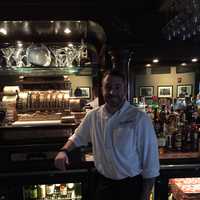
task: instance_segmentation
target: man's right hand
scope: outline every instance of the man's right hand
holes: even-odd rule
[[[66,153],[61,151],[62,152],[59,152],[56,156],[54,160],[54,163],[56,168],[64,171],[65,169],[66,171],[66,165],[69,165],[69,159]]]

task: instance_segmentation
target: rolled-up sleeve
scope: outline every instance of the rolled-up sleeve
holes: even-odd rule
[[[137,126],[137,143],[138,145],[137,146],[139,154],[140,162],[142,170],[142,174],[144,178],[150,178],[159,176],[160,165],[159,160],[158,146],[157,139],[152,122],[149,117],[145,114],[143,114]]]
[[[76,146],[77,147],[81,146],[85,146],[91,141],[90,136],[91,119],[91,114],[89,111],[87,114],[80,124],[75,130],[74,134],[67,140],[69,140],[73,141]]]

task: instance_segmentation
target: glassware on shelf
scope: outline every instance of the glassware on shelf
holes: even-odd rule
[[[81,200],[82,198],[82,194],[81,183],[58,183],[54,184],[50,184],[26,185],[23,187],[23,192],[24,200]]]

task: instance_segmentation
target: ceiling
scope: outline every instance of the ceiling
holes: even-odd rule
[[[150,1],[140,0],[132,2],[112,1],[108,2],[91,0],[67,0],[69,1],[59,0],[55,1],[51,0],[46,0],[41,2],[38,0],[1,0],[0,4],[1,10],[0,15],[2,20],[66,20],[93,20],[98,22],[104,29],[106,33],[109,45],[114,46],[140,45],[146,43],[163,39],[161,32],[162,27],[167,23],[166,14],[160,10],[164,0],[152,0]]]
[[[102,44],[106,43],[106,37],[105,33],[103,29],[99,24],[89,20],[84,20],[86,21],[80,20],[76,21],[66,20],[39,20],[41,21],[35,20],[8,20],[10,21],[4,20],[6,21],[0,21],[0,47],[11,45],[15,45],[20,42],[27,43],[43,43],[55,45],[55,44],[66,45],[66,43],[73,42],[77,43],[86,42],[95,46],[97,51]]]
[[[135,62],[142,63],[150,62],[153,57],[160,57],[167,65],[169,62],[182,61],[189,59],[194,56],[199,57],[199,34],[184,40],[177,38],[169,40],[163,32],[163,29],[178,12],[177,10],[173,11],[169,9],[170,2],[171,0],[153,0],[149,1],[145,0],[139,0],[130,2],[120,1],[101,1],[83,0],[85,1],[77,0],[59,0],[55,1],[51,0],[42,1],[36,0],[17,0],[1,0],[0,6],[1,8],[0,16],[2,20],[81,20],[92,20],[98,23],[102,26],[106,34],[107,39],[106,43],[108,48],[129,49],[133,51],[134,53]]]

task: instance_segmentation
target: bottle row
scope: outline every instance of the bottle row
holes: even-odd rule
[[[199,151],[200,143],[200,105],[192,98],[189,97],[185,98],[180,98],[173,102],[169,101],[166,101],[160,104],[157,98],[153,98],[151,104],[145,104],[145,110],[144,110],[151,119],[153,123],[158,140],[158,144],[160,152],[163,152],[163,150],[174,151],[181,151],[186,152]]]
[[[49,184],[27,185],[23,187],[23,191],[24,197],[25,200],[81,200],[82,198],[82,194],[81,183],[60,183],[58,184]]]

